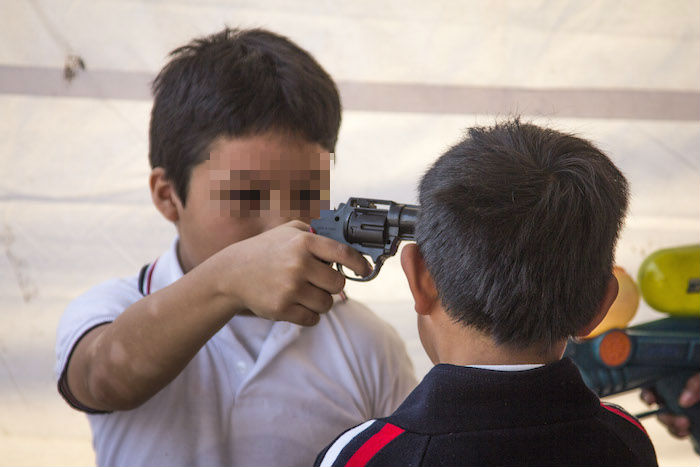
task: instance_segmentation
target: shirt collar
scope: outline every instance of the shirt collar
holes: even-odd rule
[[[184,274],[178,258],[177,251],[178,240],[177,236],[173,241],[169,249],[150,265],[147,272],[145,288],[147,294],[152,293],[169,285],[181,278]]]
[[[466,367],[482,369],[497,371],[524,371],[533,369],[538,368],[544,366],[544,364],[512,364],[508,365],[465,365]]]

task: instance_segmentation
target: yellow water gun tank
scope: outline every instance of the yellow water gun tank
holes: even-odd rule
[[[700,244],[658,250],[646,258],[640,267],[638,274],[638,282],[644,301],[652,308],[676,317],[700,317]]]

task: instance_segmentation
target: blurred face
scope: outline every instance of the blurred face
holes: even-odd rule
[[[273,132],[253,136],[233,138],[221,137],[211,145],[210,158],[194,168],[191,175],[186,206],[180,206],[176,224],[180,236],[179,253],[183,269],[188,270],[229,245],[256,235],[294,219],[299,219],[307,223],[320,215],[320,209],[329,209],[330,154],[318,144],[295,136]]]

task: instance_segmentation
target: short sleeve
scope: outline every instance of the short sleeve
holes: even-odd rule
[[[142,297],[138,290],[137,277],[127,279],[117,279],[108,281],[94,287],[70,303],[65,310],[58,324],[56,340],[56,355],[55,376],[57,381],[60,379],[73,349],[79,340],[90,330],[102,324],[111,322],[129,306]]]

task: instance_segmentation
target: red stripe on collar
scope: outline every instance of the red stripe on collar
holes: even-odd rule
[[[158,259],[156,259],[152,265],[147,277],[146,295],[149,295],[151,292],[151,288],[152,278],[153,272],[157,263]]]

